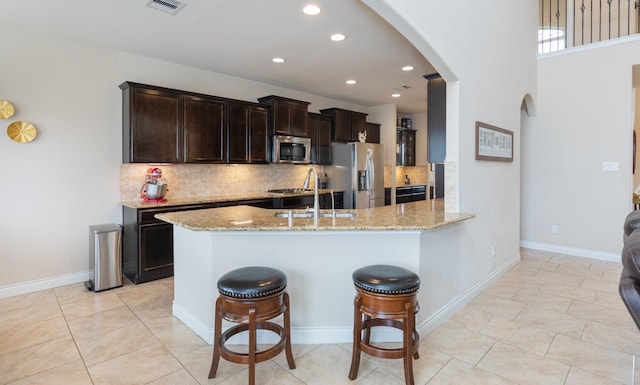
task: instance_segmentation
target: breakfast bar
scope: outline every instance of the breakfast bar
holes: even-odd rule
[[[300,211],[286,211],[239,206],[156,214],[157,218],[174,225],[174,315],[209,343],[213,342],[213,318],[215,301],[218,295],[216,282],[225,272],[248,265],[268,266],[284,271],[288,278],[287,289],[291,299],[291,327],[292,341],[297,344],[344,343],[351,341],[354,291],[351,275],[354,270],[369,264],[393,264],[419,273],[422,283],[419,300],[422,308],[417,321],[420,329],[427,330],[461,306],[466,298],[492,278],[487,276],[480,282],[455,274],[467,248],[464,221],[473,218],[473,214],[445,212],[441,202],[433,200],[356,210],[322,210],[317,220]],[[380,333],[371,337],[378,340],[395,339],[394,330],[388,334]]]

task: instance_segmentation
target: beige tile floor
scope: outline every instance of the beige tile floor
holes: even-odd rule
[[[419,359],[413,364],[416,384],[440,385],[451,384],[539,384],[548,385],[631,384],[632,356],[640,354],[640,338],[616,291],[621,265],[523,249],[520,263],[453,317],[422,340]],[[166,279],[136,286],[129,283],[121,288],[96,294],[87,292],[81,283],[0,300],[0,384],[154,384],[176,384],[183,385],[212,384],[231,385],[248,383],[246,366],[221,361],[217,378],[207,380],[212,348],[171,315],[172,279]],[[288,384],[330,385],[354,383],[347,379],[351,348],[349,344],[333,345],[297,345],[293,347],[297,368],[289,371],[283,354],[257,366],[257,384]],[[364,385],[404,385],[401,360],[381,360],[364,355],[356,383]]]

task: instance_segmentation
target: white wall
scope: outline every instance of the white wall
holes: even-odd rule
[[[523,244],[538,248],[562,251],[571,254],[618,260],[622,245],[622,222],[632,207],[632,146],[633,110],[632,65],[640,63],[640,41],[637,36],[614,44],[602,44],[597,48],[568,50],[564,53],[540,58],[538,66],[538,116],[525,121],[523,132],[522,236]],[[602,162],[618,162],[620,171],[602,171]],[[551,225],[558,225],[558,234],[551,233]]]
[[[447,82],[447,125],[446,206],[464,212],[476,213],[477,217],[460,225],[466,228],[460,232],[470,238],[458,249],[447,252],[469,263],[460,267],[459,274],[460,284],[466,286],[479,280],[519,253],[520,193],[520,106],[526,93],[536,96],[536,42],[537,2],[533,0],[520,1],[496,0],[481,2],[467,0],[451,2],[433,2],[402,0],[363,0],[403,33],[434,66]],[[515,149],[513,163],[475,161],[475,123],[476,119],[514,132]],[[491,247],[496,244],[496,257],[491,257]]]
[[[45,278],[85,272],[88,267],[88,225],[120,221],[118,165],[121,159],[121,124],[119,94],[114,71],[116,56],[111,52],[39,37],[25,38],[0,28],[0,36],[10,36],[3,45],[0,71],[3,75],[0,96],[14,104],[17,113],[7,121],[0,121],[4,127],[13,121],[24,120],[31,122],[38,128],[38,136],[33,142],[25,144],[14,143],[3,132],[0,143],[2,186],[0,197],[2,204],[2,219],[0,223],[0,286]]]

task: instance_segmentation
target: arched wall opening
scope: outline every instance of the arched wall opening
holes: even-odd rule
[[[458,175],[456,165],[458,150],[458,141],[459,135],[458,131],[459,87],[457,77],[452,70],[435,50],[413,27],[385,2],[380,0],[361,0],[368,6],[377,13],[402,34],[424,57],[436,70],[446,83],[446,157],[444,171],[445,186],[444,191],[445,211],[458,211],[459,203],[458,196]]]

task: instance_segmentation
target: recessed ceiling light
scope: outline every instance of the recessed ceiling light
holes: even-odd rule
[[[334,41],[341,41],[346,39],[345,35],[337,33],[337,34],[332,35],[330,38]]]
[[[402,67],[402,70],[405,71],[410,71],[414,69],[414,67],[412,66],[406,66]]]
[[[284,63],[285,61],[285,59],[277,57],[275,58],[274,58],[271,60],[275,63]]]
[[[347,84],[351,85],[356,84],[356,80],[347,80],[346,83]]]
[[[392,97],[397,98],[401,96],[399,93],[395,93],[391,95]]]
[[[313,4],[309,4],[311,5],[308,5],[303,8],[303,12],[308,15],[312,15],[311,16],[319,14],[321,11],[321,9],[317,6]]]

